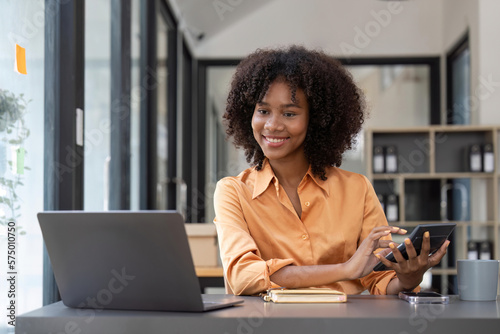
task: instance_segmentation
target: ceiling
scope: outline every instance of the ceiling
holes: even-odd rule
[[[257,9],[274,1],[275,0],[168,0],[179,21],[180,29],[185,30],[191,39],[191,43],[199,44],[215,35],[222,30],[230,28],[230,26],[248,15]]]

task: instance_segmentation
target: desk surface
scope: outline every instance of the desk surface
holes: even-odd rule
[[[219,334],[232,333],[345,333],[381,333],[385,334],[434,333],[497,333],[500,326],[500,301],[486,302],[464,302],[452,295],[448,305],[412,305],[400,300],[395,296],[348,296],[348,303],[336,304],[280,304],[266,303],[257,297],[242,297],[245,301],[243,305],[203,313],[94,310],[81,310],[66,308],[61,301],[19,316],[16,325],[16,333],[121,333],[215,333]]]

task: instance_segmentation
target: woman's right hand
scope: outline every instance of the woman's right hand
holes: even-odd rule
[[[366,238],[362,242],[352,257],[345,263],[347,272],[351,279],[357,279],[365,276],[372,272],[373,268],[379,261],[373,252],[381,247],[385,249],[377,254],[385,257],[391,250],[388,245],[394,241],[388,240],[380,240],[381,238],[389,235],[392,233],[402,234],[402,235],[407,233],[407,231],[393,226],[379,226],[374,228]]]

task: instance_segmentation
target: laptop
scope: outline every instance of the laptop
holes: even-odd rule
[[[119,211],[97,212],[71,211],[45,211],[37,215],[45,243],[62,300],[65,305],[72,308],[112,309],[119,310],[180,311],[201,312],[241,304],[243,300],[234,296],[201,294],[198,277],[196,275],[182,216],[174,211]]]

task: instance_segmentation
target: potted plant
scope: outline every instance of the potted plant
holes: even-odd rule
[[[3,225],[20,217],[20,209],[19,198],[16,191],[22,184],[23,174],[13,169],[13,161],[8,152],[8,148],[21,149],[23,154],[27,154],[24,150],[24,143],[30,132],[26,127],[24,118],[26,113],[26,108],[29,101],[25,100],[23,94],[17,95],[9,91],[0,89],[0,224]],[[30,170],[27,166],[23,170]]]

